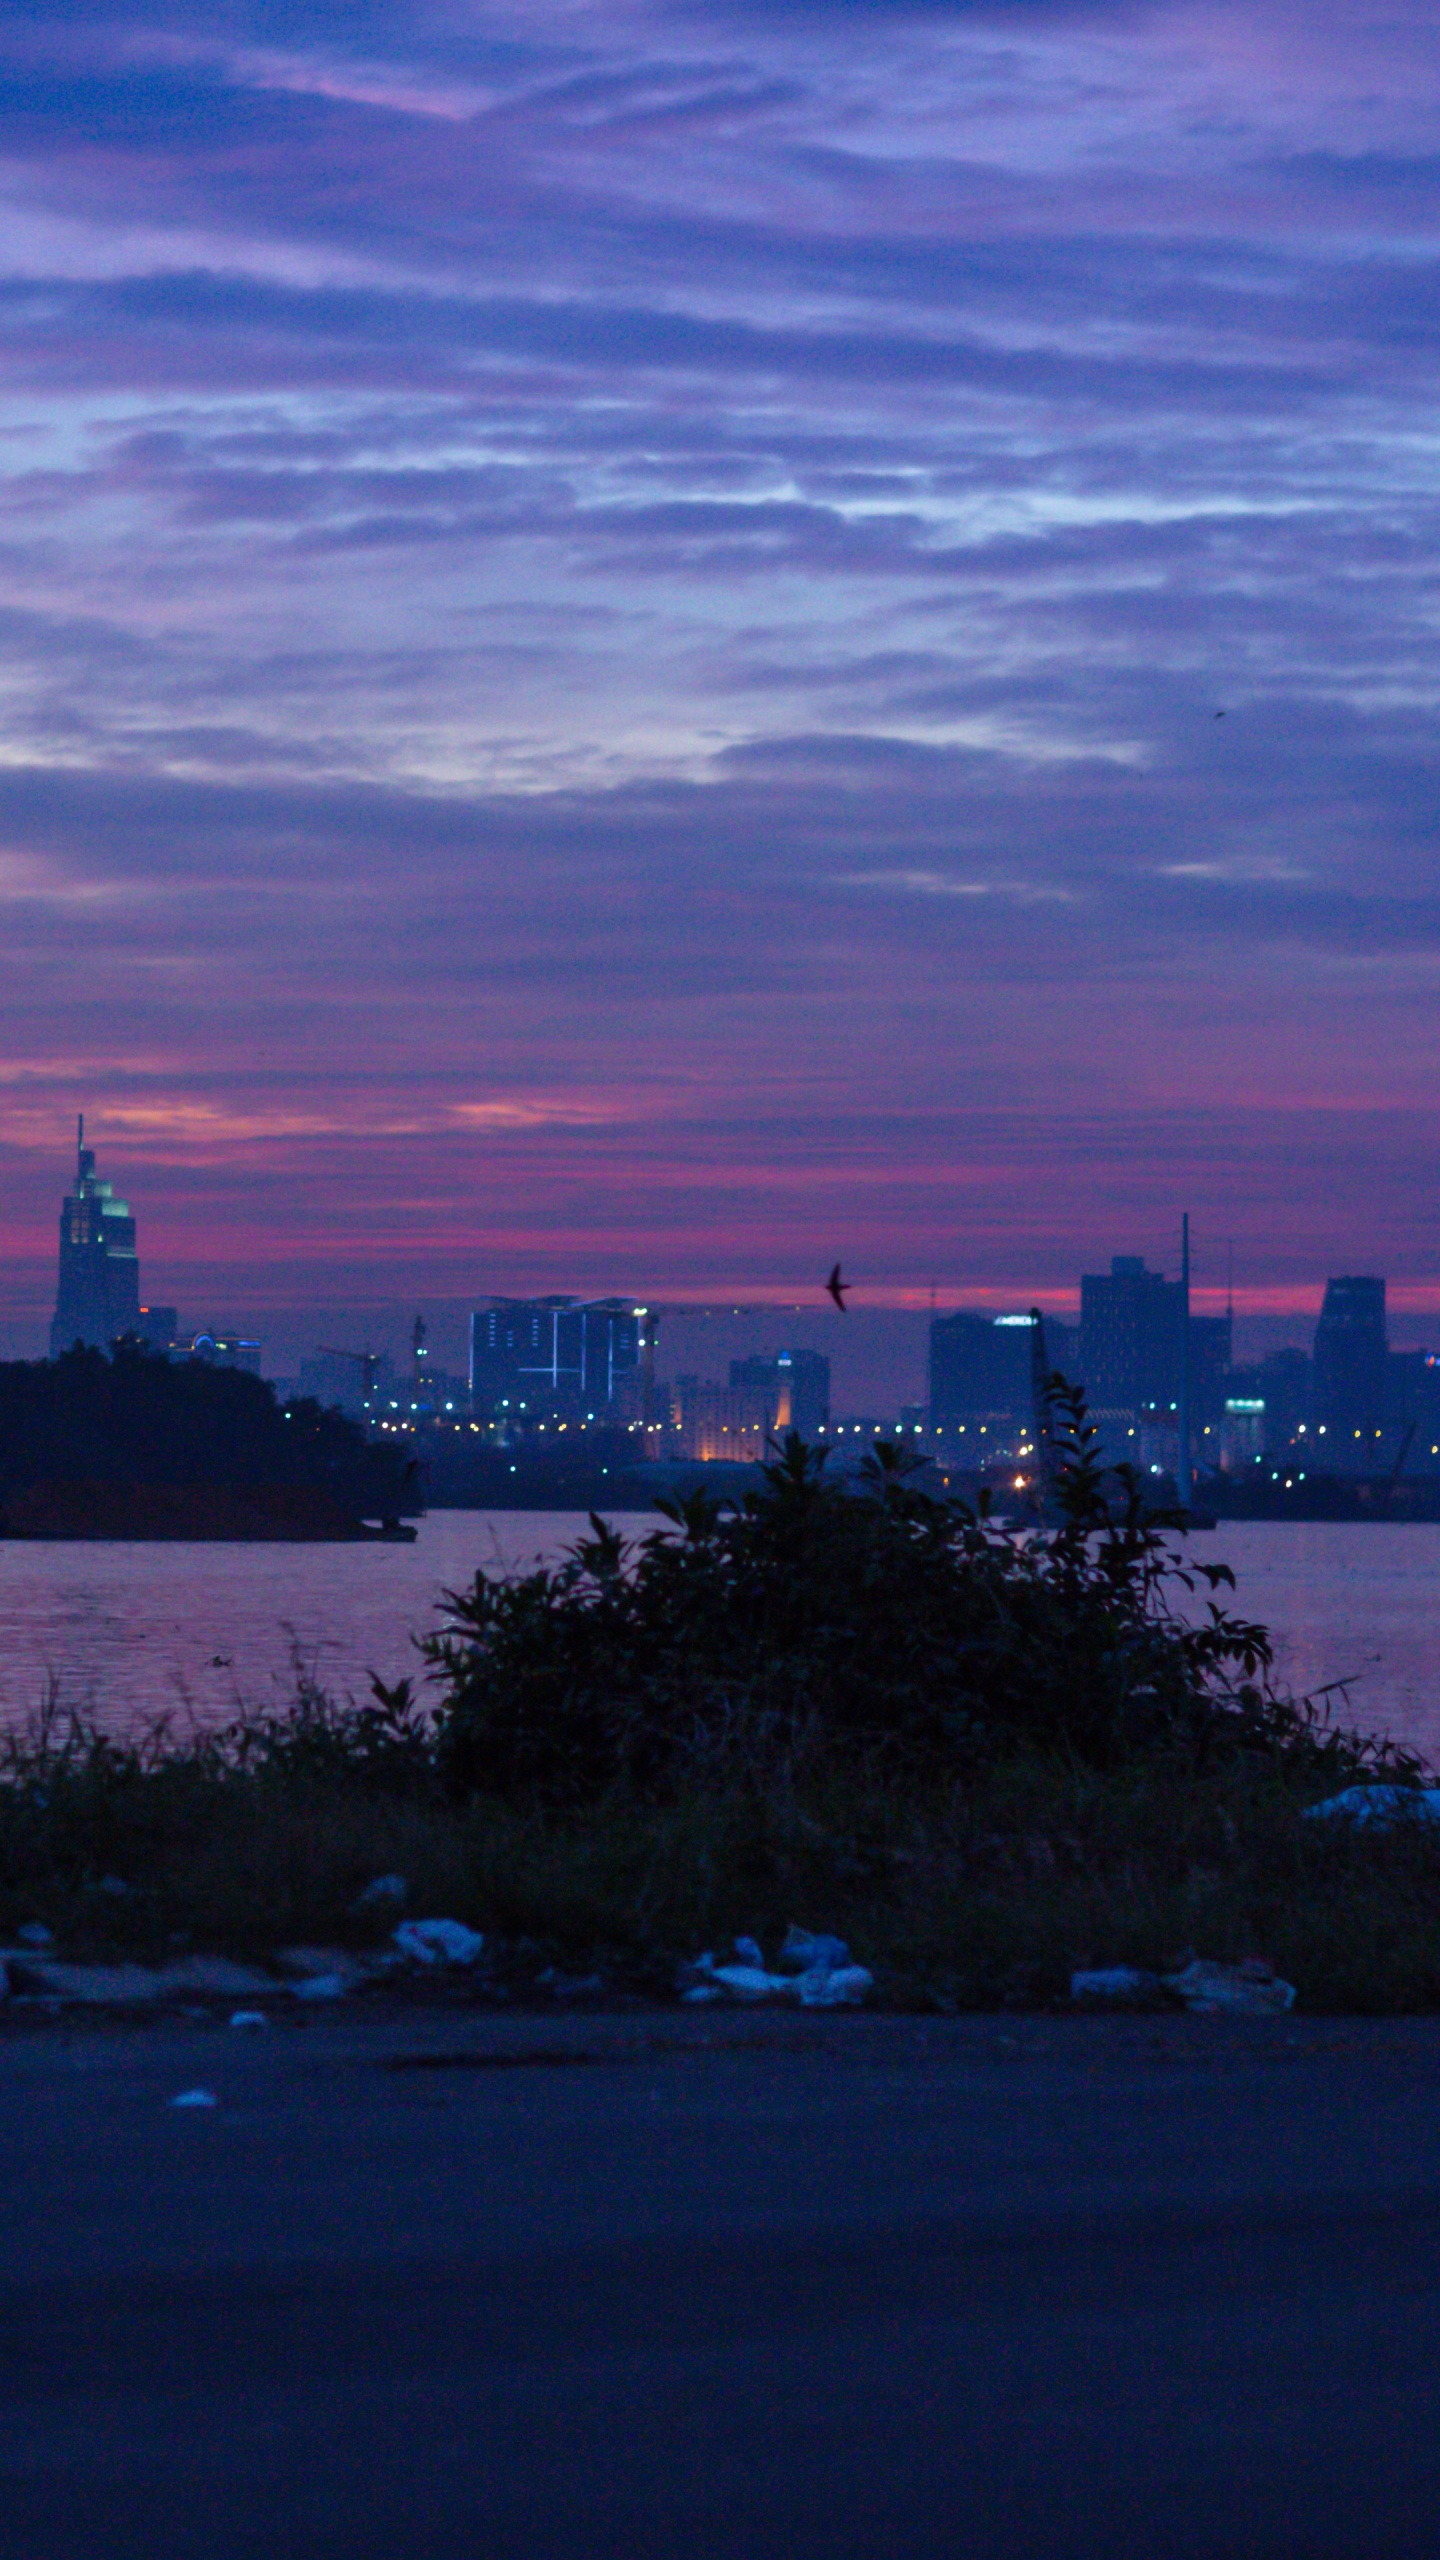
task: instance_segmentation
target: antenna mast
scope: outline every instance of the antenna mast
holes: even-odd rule
[[[1191,1437],[1190,1223],[1188,1212],[1182,1215],[1181,1346],[1179,1409],[1179,1453],[1177,1473],[1177,1492],[1180,1506],[1188,1512],[1193,1500],[1193,1479]]]

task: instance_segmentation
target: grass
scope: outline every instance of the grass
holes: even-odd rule
[[[1440,2009],[1440,1845],[1420,1826],[1388,1834],[1302,1819],[1323,1785],[1282,1768],[1238,1761],[1205,1777],[1165,1763],[1098,1772],[1055,1755],[1025,1757],[940,1792],[853,1773],[758,1789],[723,1774],[656,1804],[623,1792],[578,1811],[449,1792],[418,1723],[412,1748],[384,1722],[356,1741],[367,1710],[336,1709],[309,1690],[290,1719],[234,1727],[225,1736],[116,1745],[81,1723],[60,1718],[7,1745],[0,1794],[0,1935],[38,1918],[78,1957],[161,1957],[179,1944],[263,1958],[289,1943],[376,1944],[390,1920],[354,1913],[359,1892],[380,1873],[405,1875],[411,1912],[463,1918],[500,1942],[519,1981],[553,1963],[639,1990],[668,1989],[677,1961],[747,1930],[772,1943],[790,1922],[838,1930],[876,1971],[883,1999],[910,2008],[1043,2007],[1064,1999],[1074,1964],[1172,1966],[1190,1950],[1224,1961],[1265,1954],[1313,2010],[1391,2013]]]

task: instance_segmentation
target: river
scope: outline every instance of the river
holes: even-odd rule
[[[440,1622],[443,1591],[465,1585],[480,1564],[515,1566],[560,1553],[587,1525],[582,1515],[436,1511],[421,1522],[415,1545],[247,1545],[0,1542],[0,1722],[24,1723],[48,1695],[92,1713],[111,1731],[128,1732],[161,1715],[209,1726],[242,1710],[281,1707],[294,1695],[294,1660],[337,1697],[364,1697],[372,1669],[388,1680],[419,1668],[411,1636]],[[1272,1626],[1281,1676],[1297,1692],[1348,1681],[1344,1720],[1386,1730],[1440,1765],[1440,1524],[1241,1523],[1195,1538],[1192,1553],[1236,1568],[1239,1610]],[[621,1530],[641,1535],[654,1521],[619,1516]]]
[[[281,1707],[294,1698],[296,1662],[335,1697],[366,1698],[372,1671],[389,1681],[422,1670],[411,1638],[442,1623],[444,1592],[465,1587],[482,1565],[491,1570],[555,1558],[589,1527],[586,1514],[434,1511],[419,1522],[416,1543],[0,1542],[0,1724],[25,1723],[48,1697],[91,1714],[111,1731],[127,1732],[163,1716],[211,1727],[241,1712]],[[625,1534],[643,1534],[658,1522],[616,1514]]]

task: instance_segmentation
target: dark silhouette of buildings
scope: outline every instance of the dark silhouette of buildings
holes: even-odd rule
[[[1367,1467],[1373,1463],[1376,1444],[1382,1441],[1389,1408],[1388,1347],[1385,1280],[1374,1276],[1350,1276],[1328,1279],[1314,1343],[1315,1418],[1334,1444],[1328,1454],[1330,1464]]]
[[[1317,1438],[1308,1450],[1305,1443],[1315,1430],[1314,1364],[1304,1349],[1292,1345],[1270,1354],[1263,1362],[1231,1367],[1223,1383],[1223,1404],[1214,1424],[1207,1421],[1199,1447],[1203,1462],[1230,1473],[1267,1453],[1278,1454],[1296,1443],[1311,1466],[1327,1463],[1328,1441]]]
[[[828,1430],[830,1418],[831,1369],[829,1359],[811,1350],[799,1349],[778,1352],[775,1365],[778,1391],[776,1431],[793,1429],[809,1442]]]
[[[653,1388],[654,1321],[647,1308],[621,1297],[587,1301],[558,1296],[535,1300],[495,1298],[471,1317],[470,1393],[477,1411],[554,1416],[576,1421],[621,1415],[646,1421]]]
[[[731,1361],[729,1375],[731,1393],[746,1399],[767,1435],[783,1435],[793,1429],[809,1442],[827,1432],[830,1415],[830,1363],[823,1355],[804,1349]]]
[[[1147,1410],[1167,1410],[1178,1402],[1183,1286],[1149,1270],[1141,1257],[1114,1256],[1109,1275],[1086,1275],[1081,1280],[1080,1369],[1094,1413],[1136,1416]]]
[[[1436,1460],[1440,1457],[1440,1355],[1423,1349],[1400,1351],[1391,1349],[1386,1367],[1392,1437],[1415,1426],[1405,1458],[1406,1472],[1434,1473]]]
[[[1115,1256],[1109,1274],[1082,1277],[1078,1367],[1093,1419],[1100,1425],[1107,1455],[1173,1468],[1178,1462],[1183,1363],[1186,1345],[1186,1294],[1184,1282],[1148,1269],[1141,1257]],[[1232,1353],[1232,1318],[1191,1316],[1188,1323],[1190,1443],[1192,1463],[1212,1463],[1225,1413]]]
[[[261,1346],[258,1340],[242,1337],[231,1331],[211,1328],[175,1336],[167,1347],[173,1360],[197,1360],[211,1367],[236,1368],[258,1375],[261,1361]]]
[[[1033,1328],[1029,1314],[996,1315],[983,1311],[963,1310],[932,1320],[930,1328],[928,1429],[938,1455],[979,1465],[1001,1454],[1012,1454],[1029,1442],[1034,1425]],[[1048,1315],[1043,1326],[1046,1368],[1072,1375],[1075,1364],[1075,1329]]]
[[[74,1189],[64,1200],[60,1214],[57,1301],[49,1339],[52,1358],[79,1343],[105,1350],[120,1337],[140,1331],[135,1221],[125,1202],[113,1196],[111,1185],[96,1178],[94,1152],[84,1146],[83,1114],[77,1123],[77,1169]]]
[[[1190,1316],[1191,1406],[1192,1432],[1213,1431],[1223,1414],[1233,1354],[1233,1325],[1231,1316]]]
[[[983,1311],[961,1311],[931,1320],[929,1354],[930,1428],[941,1448],[955,1455],[961,1438],[994,1441],[997,1447],[1008,1446],[1032,1419],[1032,1326],[1028,1316],[996,1317]]]
[[[151,1349],[163,1353],[169,1352],[178,1334],[178,1309],[173,1306],[158,1306],[141,1305],[136,1330],[140,1339]]]
[[[735,1372],[749,1369],[749,1362],[732,1363],[730,1387],[690,1372],[679,1374],[668,1391],[668,1454],[701,1463],[763,1460],[775,1425],[773,1380],[760,1385],[734,1382]]]

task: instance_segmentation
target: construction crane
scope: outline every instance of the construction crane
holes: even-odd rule
[[[373,1394],[378,1373],[386,1355],[370,1350],[357,1352],[335,1346],[317,1345],[317,1349],[323,1354],[357,1366],[361,1373],[363,1399],[368,1400]]]

